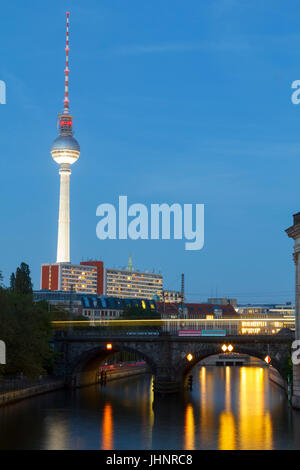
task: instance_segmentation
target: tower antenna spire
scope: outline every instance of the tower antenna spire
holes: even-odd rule
[[[69,114],[69,12],[66,13],[67,18],[66,29],[66,45],[65,49],[66,53],[66,59],[65,78],[65,89],[64,108],[64,112],[65,114]]]

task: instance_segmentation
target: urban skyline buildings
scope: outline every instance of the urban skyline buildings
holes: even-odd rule
[[[69,13],[67,13],[67,28],[66,51],[65,86],[65,91],[64,108],[63,113],[59,114],[59,136],[54,142],[51,151],[52,157],[60,166],[60,186],[59,209],[58,231],[57,242],[57,254],[56,263],[71,263],[70,248],[70,185],[71,165],[79,158],[80,152],[79,144],[73,136],[73,117],[70,113],[69,100]],[[178,298],[178,292],[175,296],[172,291],[169,299]]]
[[[122,298],[135,298],[152,300],[155,296],[156,300],[164,298],[163,289],[163,274],[152,272],[145,270],[144,271],[133,269],[131,254],[127,268],[114,268],[104,267],[103,261],[97,260],[92,260],[82,261],[78,264],[68,263],[44,263],[41,267],[41,274],[40,289],[42,290],[70,292],[72,290],[77,293],[81,293],[103,295]],[[168,291],[168,294],[173,293],[173,291]]]

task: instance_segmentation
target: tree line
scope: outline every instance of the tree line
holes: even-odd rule
[[[29,267],[26,263],[22,262],[15,272],[10,275],[10,287],[5,287],[3,283],[3,276],[0,270],[0,339],[4,341],[6,345],[6,365],[0,365],[0,375],[9,376],[13,376],[22,375],[27,377],[33,379],[51,372],[55,354],[51,347],[49,340],[53,333],[51,323],[51,314],[48,310],[48,306],[46,302],[41,302],[35,303],[33,299],[32,284]]]

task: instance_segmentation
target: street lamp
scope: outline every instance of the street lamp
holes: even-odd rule
[[[188,353],[186,357],[187,361],[191,362],[193,360],[193,356],[190,352],[189,355]]]
[[[227,351],[227,345],[223,344],[221,348],[224,353]]]
[[[233,347],[231,344],[228,346],[228,351],[231,352],[232,352],[234,348]]]
[[[112,350],[112,344],[111,343],[107,343],[106,345],[106,349],[108,350]]]

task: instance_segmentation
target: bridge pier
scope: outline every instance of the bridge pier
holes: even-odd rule
[[[172,368],[170,367],[158,367],[154,372],[153,387],[153,391],[156,393],[164,394],[177,393],[182,389],[182,383],[178,376],[176,372],[176,368]]]
[[[178,393],[182,388],[182,384],[178,381],[176,381],[159,377],[155,378],[154,376],[153,387],[154,394],[155,393],[163,394]]]

